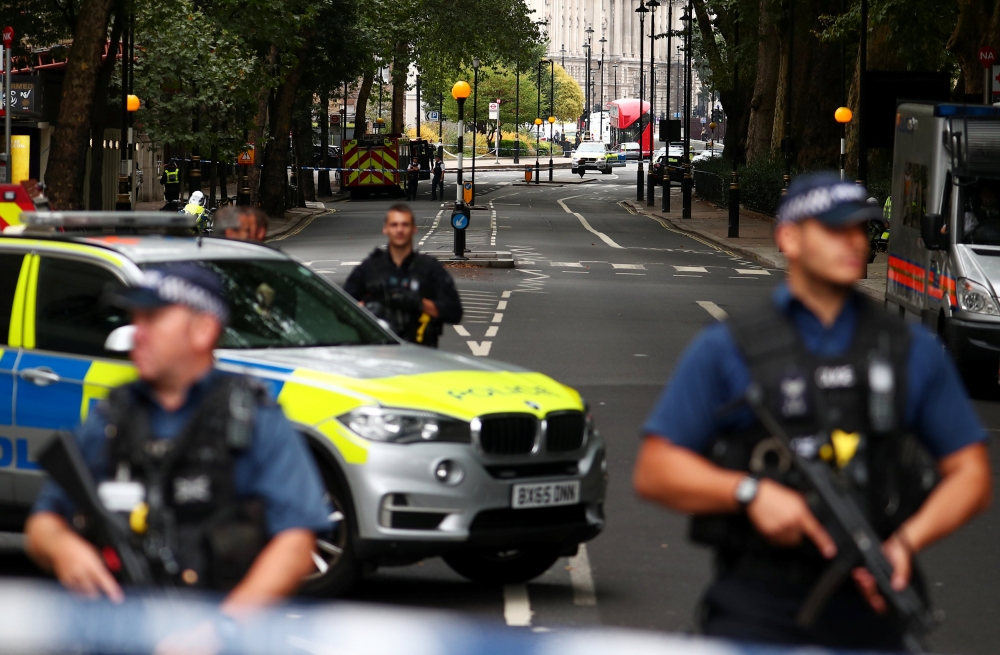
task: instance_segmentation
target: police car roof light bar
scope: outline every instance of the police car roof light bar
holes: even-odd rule
[[[63,211],[61,212],[26,212],[21,215],[21,222],[27,226],[78,229],[89,229],[124,228],[130,229],[165,228],[194,228],[197,218],[191,214],[153,211],[141,212],[88,211]]]

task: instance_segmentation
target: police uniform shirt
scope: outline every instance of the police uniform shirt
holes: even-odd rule
[[[236,455],[233,461],[233,480],[237,496],[242,499],[259,498],[264,502],[267,533],[271,536],[288,529],[300,528],[322,533],[330,529],[330,507],[324,499],[324,490],[319,473],[304,441],[277,405],[257,407],[252,441],[247,450]],[[149,400],[151,431],[156,438],[172,439],[178,436],[197,409],[198,402],[208,393],[213,378],[221,374],[214,371],[193,385],[183,405],[176,412],[169,412],[160,407],[148,386],[141,383],[137,387]],[[75,436],[94,479],[99,482],[107,478],[105,427],[108,419],[98,404],[82,425],[77,428]],[[57,513],[70,520],[74,511],[72,503],[61,488],[49,479],[44,486],[31,512],[49,511]]]
[[[671,379],[643,427],[643,436],[659,435],[670,439],[672,443],[705,455],[715,436],[726,430],[749,428],[756,420],[746,405],[720,415],[719,410],[745,393],[750,381],[750,370],[727,326],[718,323],[705,329],[689,346],[678,363]],[[904,426],[920,439],[934,457],[940,459],[974,443],[986,441],[987,435],[968,397],[954,365],[939,343],[922,325],[910,323],[911,349],[908,358]],[[864,301],[857,292],[852,293],[833,325],[828,328],[782,284],[774,291],[773,300],[779,309],[791,319],[806,348],[817,356],[834,357],[847,352],[854,335],[860,303]]]
[[[461,301],[452,278],[445,268],[435,258],[413,251],[405,258],[400,266],[396,266],[388,252],[378,247],[374,252],[352,271],[343,285],[343,289],[355,299],[362,302],[366,300],[368,282],[379,274],[380,269],[388,272],[387,277],[403,278],[409,273],[411,266],[418,255],[426,258],[428,265],[423,270],[427,275],[421,282],[420,295],[434,302],[439,314],[439,320],[443,323],[458,323],[462,317]]]

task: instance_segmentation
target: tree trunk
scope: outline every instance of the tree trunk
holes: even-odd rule
[[[990,30],[996,23],[990,20],[990,9],[993,4],[992,0],[958,0],[959,13],[955,28],[946,46],[947,50],[953,53],[958,60],[964,80],[964,93],[982,95],[984,75],[978,57],[978,49],[993,42],[990,37],[995,35],[995,30],[991,35]],[[1000,14],[997,10],[994,14]]]
[[[293,107],[305,66],[305,60],[309,52],[315,30],[311,29],[304,36],[304,41],[294,54],[294,63],[277,89],[275,97],[274,110],[271,116],[270,128],[271,140],[265,152],[261,186],[261,203],[265,212],[274,217],[283,217],[285,210],[285,191],[287,183],[287,168],[289,152],[289,132],[291,128]]]
[[[354,134],[354,138],[364,135],[366,131],[367,124],[366,111],[374,81],[375,71],[366,71],[363,76],[361,85],[360,85],[356,102],[356,112]]]
[[[320,130],[320,139],[321,145],[319,165],[325,169],[329,167],[329,160],[328,156],[330,135],[329,134],[330,121],[329,106],[330,99],[328,90],[324,89],[320,94],[319,98],[320,110],[319,114]],[[327,170],[322,170],[318,172],[318,186],[317,195],[320,197],[327,197],[333,194],[330,183],[330,172]]]
[[[301,200],[316,201],[316,191],[313,169],[315,165],[311,113],[312,98],[311,94],[299,100],[295,118],[295,128],[293,132],[295,139],[295,146],[298,169],[298,184]]]
[[[749,106],[749,121],[746,148],[746,160],[751,161],[770,155],[775,119],[775,110],[781,54],[778,38],[776,16],[768,10],[769,0],[760,0],[759,39],[757,50],[756,78],[753,85],[753,91]]]
[[[405,110],[407,86],[406,82],[409,65],[406,42],[401,40],[397,44],[391,71],[392,95],[391,124],[391,132],[402,134],[406,133],[405,120]]]
[[[67,62],[58,121],[52,142],[46,177],[50,202],[53,209],[72,210],[83,206],[83,187],[91,113],[97,79],[101,65],[102,47],[107,36],[108,20],[112,0],[82,0],[79,10],[73,45]]]
[[[253,128],[249,133],[248,138],[249,144],[255,145],[255,165],[249,167],[248,182],[252,204],[256,204],[260,196],[261,166],[264,154],[264,129],[268,122],[269,99],[271,90],[269,84],[265,83],[260,89],[257,96],[257,110]],[[269,71],[273,69],[277,58],[277,47],[272,45],[266,58],[266,65]]]
[[[103,143],[106,124],[109,86],[116,61],[114,54],[116,48],[114,44],[120,41],[124,23],[123,16],[124,12],[120,9],[116,9],[112,27],[108,54],[101,66],[95,86],[90,126],[91,130],[91,170],[89,180],[89,210],[103,210],[103,170],[104,152]]]

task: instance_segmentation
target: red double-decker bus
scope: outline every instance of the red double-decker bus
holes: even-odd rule
[[[650,103],[643,100],[640,113],[640,100],[633,98],[625,98],[609,102],[609,111],[611,127],[611,146],[617,148],[621,143],[636,142],[640,144],[643,157],[649,157],[652,152],[652,128],[649,118]]]

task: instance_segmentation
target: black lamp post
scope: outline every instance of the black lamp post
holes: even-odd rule
[[[691,68],[693,11],[692,2],[689,0],[685,18],[687,23],[685,38],[685,108],[684,113],[685,119],[684,162],[684,176],[682,182],[682,218],[686,219],[691,218],[692,206],[692,192],[693,180],[690,153],[690,133],[691,111],[692,79]]]
[[[519,130],[520,126],[519,119],[519,105],[520,95],[519,90],[520,66],[519,61],[516,65],[516,70],[515,109],[515,146],[513,158],[513,164],[519,164]]]
[[[546,60],[540,60],[537,65],[536,70],[536,84],[537,96],[536,117],[534,121],[536,128],[536,158],[534,175],[536,184],[540,184],[540,163],[539,159],[540,139],[540,131],[542,123],[541,114],[541,69]]]
[[[585,91],[586,101],[585,111],[586,131],[592,132],[591,115],[593,100],[591,92],[591,53],[592,49],[591,42],[594,31],[589,25],[585,31],[587,35],[587,40],[584,46],[587,54]]]
[[[636,199],[641,202],[644,197],[643,162],[642,151],[643,115],[644,91],[643,69],[644,55],[644,20],[645,14],[650,12],[645,5],[640,2],[638,8],[634,11],[640,15],[640,40],[639,83],[639,135],[640,145],[639,158],[637,164],[637,176]]]
[[[455,207],[452,221],[454,232],[454,254],[457,259],[465,259],[464,255],[466,239],[465,228],[459,228],[456,219],[457,215],[464,214],[465,226],[469,224],[470,210],[464,203],[463,164],[464,132],[464,104],[471,91],[469,84],[464,81],[457,81],[452,88],[452,96],[457,101],[458,109],[457,163],[457,187]]]
[[[548,122],[549,124],[549,166],[548,177],[549,183],[553,181],[554,162],[553,161],[553,132],[555,120],[554,105],[554,60],[549,59],[550,69],[550,97]]]
[[[651,15],[650,44],[650,128],[649,142],[650,154],[649,166],[647,170],[647,194],[646,201],[648,206],[652,207],[655,203],[655,186],[653,178],[654,148],[655,138],[653,132],[655,128],[655,75],[654,54],[655,32],[655,9],[661,5],[657,0],[648,0],[646,6],[650,9]],[[640,148],[640,157],[643,152]]]
[[[670,196],[671,184],[669,161],[670,139],[669,128],[673,119],[670,109],[672,50],[673,23],[672,12],[673,0],[668,0],[668,23],[666,32],[658,35],[658,38],[667,37],[667,53],[668,57],[665,96],[665,110],[668,130],[665,142],[666,154],[664,166],[663,189],[661,201],[661,212],[671,212]]]
[[[478,57],[473,57],[474,78],[473,93],[473,110],[474,114],[472,142],[472,169],[471,173],[472,193],[471,204],[475,206],[475,195],[476,191],[475,184],[475,175],[476,153],[478,130],[478,74],[480,66],[480,61]]]
[[[726,122],[726,135],[727,145],[730,145],[732,164],[730,189],[728,202],[729,206],[728,227],[728,238],[739,238],[739,216],[740,190],[737,167],[739,156],[739,143],[733,131],[733,140],[729,143],[730,131],[730,121]],[[739,94],[739,65],[738,56],[734,56],[733,89],[734,107],[732,113],[736,120],[740,121],[738,104]],[[737,7],[734,17],[734,51],[739,53],[739,15]]]
[[[560,49],[561,59],[561,65],[565,70],[565,54],[566,52],[564,44],[562,44]]]
[[[599,140],[604,144],[603,121],[603,112],[605,105],[604,83],[605,75],[603,66],[605,54],[605,45],[608,41],[602,34],[602,38],[598,42],[601,43],[601,57],[599,67],[601,74],[600,102],[599,135],[600,135]]]

